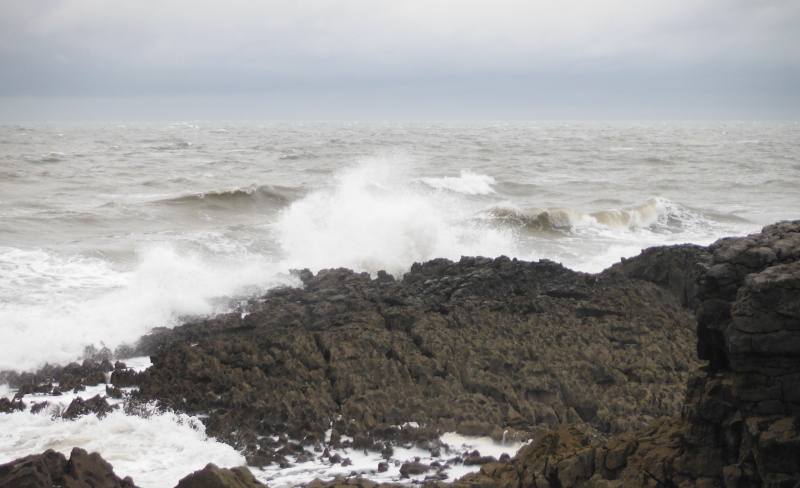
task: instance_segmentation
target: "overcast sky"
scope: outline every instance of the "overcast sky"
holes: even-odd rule
[[[225,0],[0,0],[0,121],[53,120],[473,120],[616,119],[684,120],[711,119],[800,119],[800,0],[526,0],[522,1],[422,0]]]

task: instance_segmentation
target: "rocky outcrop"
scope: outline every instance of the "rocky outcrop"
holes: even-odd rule
[[[179,481],[178,485],[174,488],[264,488],[265,486],[256,480],[250,471],[247,467],[241,467],[230,469],[222,469],[210,462],[205,468],[194,472]]]
[[[766,374],[782,370],[781,364],[786,363],[792,370],[797,369],[799,359],[791,351],[797,351],[796,325],[797,315],[796,286],[790,277],[796,273],[782,265],[790,265],[800,260],[800,233],[797,222],[785,222],[766,227],[762,233],[742,238],[729,238],[718,241],[708,248],[712,254],[711,260],[699,282],[698,298],[701,302],[697,310],[698,332],[698,354],[700,359],[709,360],[712,368],[740,371],[744,368],[754,372],[759,369]],[[749,298],[740,301],[739,293],[747,294]],[[773,308],[779,302],[785,302],[780,310]],[[770,364],[779,367],[770,371]],[[787,339],[791,345],[781,345]]]
[[[136,488],[132,480],[128,477],[121,479],[113,472],[113,467],[97,453],[88,454],[84,449],[74,448],[71,453],[69,461],[63,454],[50,450],[41,454],[28,456],[0,466],[0,488],[50,488],[54,487],[77,488],[89,487],[94,488]]]
[[[800,487],[800,335],[800,220],[766,227],[761,234],[735,239],[723,239],[710,247],[712,256],[698,277],[698,353],[710,362],[706,372],[688,382],[685,405],[679,414],[658,420],[642,431],[625,433],[604,443],[590,443],[586,435],[572,428],[543,434],[509,462],[482,466],[481,472],[454,483],[460,487],[646,487]]]
[[[67,382],[79,367],[88,379],[99,366],[117,387],[139,385],[138,401],[158,401],[164,407],[206,416],[207,432],[244,450],[250,465],[301,462],[315,456],[323,444],[380,450],[390,458],[392,442],[436,448],[440,431],[535,439],[509,461],[478,458],[480,472],[452,483],[459,488],[706,487],[800,487],[800,221],[778,223],[753,236],[721,240],[706,249],[687,245],[651,249],[598,275],[578,274],[551,262],[525,263],[507,259],[463,258],[458,264],[443,259],[417,265],[399,282],[382,272],[376,279],[344,269],[297,273],[306,287],[279,289],[252,303],[247,315],[231,314],[151,334],[140,345],[152,353],[153,367],[139,375],[97,361],[67,367]],[[209,466],[185,479],[248,482],[247,472]],[[376,486],[360,478],[341,478],[308,486]],[[49,375],[19,380],[30,389],[48,388]],[[55,477],[65,471],[50,453],[30,466],[54,466]],[[22,396],[0,405],[9,412],[23,408]],[[403,471],[430,469],[433,465],[409,463]],[[695,353],[709,364],[700,373]],[[42,473],[46,469],[34,467],[14,473]],[[433,475],[425,485],[446,486]],[[0,475],[12,468],[25,459],[0,467]],[[99,399],[93,399],[94,408],[104,409]]]
[[[633,279],[642,280],[654,283],[669,291],[680,300],[681,305],[692,311],[696,310],[699,304],[697,281],[704,271],[702,264],[710,258],[710,251],[706,247],[689,244],[655,247],[643,250],[638,256],[631,258],[624,258],[601,274],[606,275],[618,274]]]
[[[251,464],[283,463],[295,457],[315,455],[302,447],[325,442],[324,432],[334,425],[333,437],[346,433],[362,448],[383,449],[385,442],[410,441],[427,448],[435,445],[439,432],[454,431],[466,434],[524,439],[565,423],[575,424],[596,439],[646,426],[653,418],[677,412],[683,400],[684,384],[699,363],[693,358],[694,320],[673,296],[657,285],[629,278],[620,273],[597,276],[577,273],[549,261],[530,263],[507,259],[464,258],[457,263],[441,259],[413,266],[400,282],[382,273],[375,279],[343,269],[299,273],[306,287],[276,290],[253,304],[248,315],[233,314],[155,334],[144,340],[152,349],[153,366],[138,378],[140,400],[158,400],[165,407],[207,416],[208,433],[244,449]],[[273,440],[266,435],[286,435],[301,446]],[[407,422],[418,422],[420,429],[396,427]]]

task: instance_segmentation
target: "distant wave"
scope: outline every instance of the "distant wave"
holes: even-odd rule
[[[443,190],[448,190],[453,192],[471,195],[486,195],[495,193],[495,190],[490,186],[496,184],[495,178],[487,175],[481,175],[462,170],[459,177],[425,178],[420,178],[420,181],[433,188]]]
[[[27,157],[26,159],[31,162],[38,163],[53,163],[62,161],[66,156],[64,152],[53,151],[36,158],[32,157]]]
[[[506,206],[493,207],[489,212],[492,217],[502,221],[514,222],[532,230],[559,231],[567,231],[579,228],[594,228],[616,230],[648,229],[657,232],[681,232],[693,227],[712,225],[715,220],[742,220],[731,216],[722,216],[707,214],[687,208],[663,198],[652,198],[639,205],[620,209],[610,209],[587,213],[583,213],[569,208],[543,208],[522,209]]]
[[[217,190],[177,197],[158,201],[159,204],[197,206],[237,207],[254,205],[272,208],[282,208],[288,205],[302,194],[302,190],[297,188],[254,184],[247,187],[223,190]]]

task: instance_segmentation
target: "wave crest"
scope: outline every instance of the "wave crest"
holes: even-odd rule
[[[185,195],[156,202],[162,204],[175,205],[229,207],[254,206],[273,208],[282,208],[288,205],[303,192],[296,188],[254,184],[246,187],[224,190],[217,190],[189,195]]]
[[[663,198],[652,198],[639,205],[621,209],[610,209],[587,213],[583,213],[569,208],[543,208],[521,209],[506,206],[490,208],[490,214],[499,220],[516,222],[528,228],[535,230],[566,231],[579,228],[593,228],[617,230],[647,229],[658,232],[679,232],[686,226],[693,226],[711,220],[706,216]]]
[[[492,177],[487,175],[482,175],[467,171],[462,170],[459,177],[425,178],[420,178],[420,181],[435,189],[452,191],[453,192],[471,195],[488,195],[496,192],[491,186],[496,184],[496,180]]]

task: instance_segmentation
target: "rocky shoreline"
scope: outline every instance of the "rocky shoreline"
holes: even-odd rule
[[[446,485],[446,462],[482,464],[480,472],[452,482],[448,486],[542,488],[664,486],[795,487],[800,479],[800,221],[777,223],[750,237],[722,239],[708,248],[690,245],[651,248],[596,275],[577,273],[549,261],[530,263],[507,259],[463,258],[456,263],[441,259],[414,265],[401,281],[381,272],[376,279],[344,269],[296,272],[304,287],[278,289],[250,302],[246,310],[151,333],[128,354],[151,356],[152,367],[138,374],[108,360],[46,368],[34,374],[1,373],[0,380],[18,389],[17,399],[0,401],[0,413],[22,409],[26,394],[107,383],[107,396],[121,395],[120,388],[137,387],[124,407],[134,413],[138,404],[156,402],[163,408],[203,416],[207,433],[243,451],[250,467],[297,464],[327,455],[327,449],[349,442],[353,448],[379,451],[391,460],[393,446],[412,444],[436,452],[443,432],[491,436],[497,440],[534,440],[510,460],[462,457],[405,469],[429,473],[427,484]],[[71,461],[53,451],[0,466],[0,486],[52,486],[80,471],[91,455],[75,450]],[[258,486],[246,468],[232,471],[210,467],[183,480],[179,486]],[[101,397],[70,404],[71,415],[103,413],[110,405]],[[121,480],[109,471],[90,486],[132,486],[132,479]],[[326,485],[375,485],[357,476],[328,481]]]

